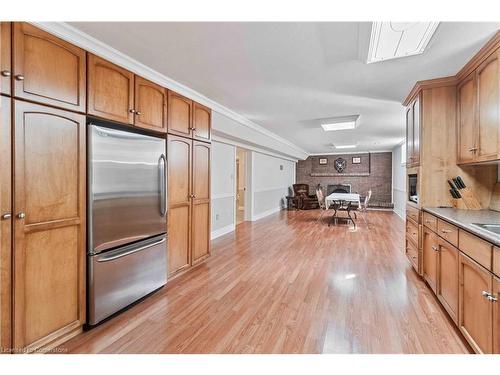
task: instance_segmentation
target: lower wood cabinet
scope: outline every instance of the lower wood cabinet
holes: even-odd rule
[[[496,354],[500,354],[500,278],[494,276],[493,281],[493,295],[492,297],[496,300],[493,304],[493,352]]]
[[[168,261],[168,274],[171,276],[184,270],[206,258],[210,253],[210,144],[196,141],[186,138],[169,134],[167,139],[168,169],[168,250],[169,254]]]
[[[85,321],[85,197],[86,191],[85,116],[19,101],[14,102],[14,202],[13,219],[14,227],[13,270],[13,346],[16,351],[30,351],[54,346],[79,332]]]
[[[459,250],[444,240],[440,238],[438,240],[437,265],[437,280],[436,295],[439,300],[450,316],[457,325],[458,322],[458,316],[459,286],[458,288],[459,280]]]
[[[460,303],[459,312],[459,328],[469,343],[476,352],[488,354],[493,353],[493,302],[487,298],[492,290],[493,277],[488,271],[466,256],[460,253],[459,260],[459,299]]]
[[[437,235],[429,229],[425,227],[423,231],[423,268],[422,273],[423,277],[427,282],[435,294],[437,291],[437,285],[438,263],[438,254],[439,248]]]

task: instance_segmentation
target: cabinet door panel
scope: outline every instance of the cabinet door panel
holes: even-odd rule
[[[135,109],[137,112],[135,116],[135,125],[144,128],[167,133],[167,90],[162,87],[139,76],[135,76]]]
[[[413,136],[414,132],[413,123],[413,109],[411,105],[407,107],[406,114],[406,162],[407,166],[411,166],[412,164],[413,152]]]
[[[457,106],[457,126],[457,163],[466,163],[474,161],[475,157],[474,151],[476,139],[476,118],[475,114],[476,108],[476,86],[474,73],[472,73],[457,87],[457,97],[458,101]]]
[[[6,214],[12,213],[11,188],[11,133],[10,106],[11,102],[10,98],[0,96],[0,158],[1,162],[0,175],[0,349],[8,350],[11,346],[11,265],[12,249],[11,245],[12,223],[12,218],[1,218]]]
[[[193,240],[192,246],[193,262],[200,260],[205,256],[209,255],[210,251],[210,153],[211,149],[209,144],[201,142],[193,141],[193,199],[192,203],[193,207],[193,232],[192,236]]]
[[[133,112],[134,106],[134,74],[124,69],[94,55],[89,53],[88,56],[88,114],[93,115],[115,121],[131,124],[135,121]]]
[[[173,134],[190,137],[192,136],[192,101],[172,91],[168,91],[168,131]]]
[[[86,105],[86,52],[79,48],[37,28],[25,23],[14,23],[13,53],[14,87],[14,95],[17,97],[76,111],[84,112]],[[20,80],[20,75],[25,78]]]
[[[168,251],[169,276],[190,266],[191,214],[191,202],[190,195],[191,193],[192,141],[181,137],[169,135],[167,144],[168,164]]]
[[[453,246],[442,239],[438,239],[439,246],[437,266],[438,265],[437,293],[436,293],[438,298],[453,320],[457,325],[458,321],[459,286],[459,251]]]
[[[493,282],[493,291],[492,293],[494,298],[496,298],[496,302],[493,302],[493,353],[500,354],[500,278],[494,277]]]
[[[413,166],[419,165],[420,161],[420,135],[421,131],[420,116],[420,99],[417,97],[412,106],[413,108],[412,113],[413,111],[413,138],[412,161]]]
[[[85,116],[23,102],[15,101],[15,151],[14,162],[15,170],[14,187],[15,191],[14,210],[15,214],[26,213],[24,218],[17,216],[14,220],[15,239],[14,260],[14,348],[29,350],[50,345],[79,331],[85,320]]]
[[[493,304],[483,294],[483,292],[492,292],[492,277],[490,273],[473,261],[464,255],[460,253],[460,264],[459,268],[460,286],[460,297],[459,328],[474,350],[479,353],[484,353],[488,354],[492,353],[492,346]]]
[[[423,276],[435,294],[437,289],[438,254],[439,248],[437,235],[429,229],[425,227],[423,231]]]
[[[477,84],[478,106],[477,120],[478,132],[478,139],[476,155],[477,161],[486,161],[497,160],[500,154],[499,147],[500,107],[500,52],[495,52],[477,69]]]
[[[194,103],[193,116],[193,127],[194,129],[193,134],[193,138],[204,141],[210,141],[211,137],[211,110],[207,107],[201,105],[197,103]]]
[[[0,93],[10,95],[11,91],[11,79],[12,75],[11,62],[11,22],[0,22]]]

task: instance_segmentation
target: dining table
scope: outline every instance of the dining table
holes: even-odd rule
[[[332,215],[332,219],[336,224],[338,217],[338,213],[339,207],[345,207],[345,204],[354,204],[357,208],[361,208],[361,202],[360,195],[356,193],[332,193],[325,198],[325,205],[327,209],[336,202],[340,206],[334,207],[335,211],[333,217]],[[345,219],[352,221],[353,225],[356,226],[354,219],[352,218],[348,209],[344,209],[347,211],[348,217],[345,217]]]

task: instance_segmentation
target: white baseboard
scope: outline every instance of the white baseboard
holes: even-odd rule
[[[253,215],[251,221],[256,221],[270,215],[280,211],[283,208],[279,207],[278,207],[268,210],[256,215]]]
[[[228,225],[219,229],[215,230],[211,232],[211,240],[212,240],[219,237],[229,233],[235,230],[235,224],[231,224],[229,225]]]
[[[397,214],[401,219],[405,220],[405,218],[403,212],[401,212],[397,210],[393,209],[393,212]]]

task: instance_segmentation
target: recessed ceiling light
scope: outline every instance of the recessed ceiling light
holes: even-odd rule
[[[335,145],[333,146],[337,149],[348,149],[357,147],[357,144],[350,144],[348,145]]]
[[[357,126],[357,121],[360,115],[354,115],[352,116],[346,116],[334,118],[326,119],[325,118],[324,122],[320,124],[324,131],[329,131],[344,130],[355,129]]]
[[[371,63],[413,55],[422,54],[436,30],[440,22],[373,22],[371,32],[370,42],[367,63]]]

